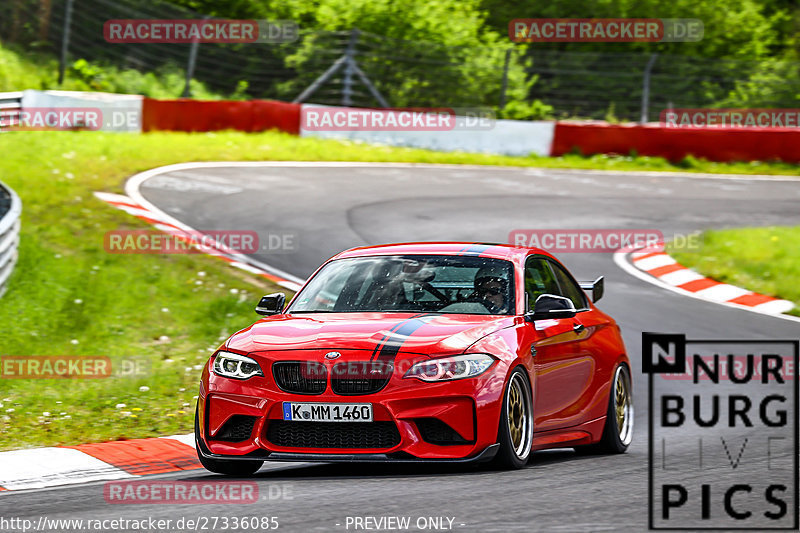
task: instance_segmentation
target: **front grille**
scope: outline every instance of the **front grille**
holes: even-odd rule
[[[341,395],[358,395],[375,393],[385,387],[392,375],[393,366],[379,361],[365,362],[344,362],[334,365],[331,372],[331,387],[334,392]]]
[[[258,417],[243,415],[232,415],[225,423],[217,434],[213,439],[215,440],[231,442],[241,442],[249,439],[252,433],[253,427]]]
[[[300,422],[276,420],[271,420],[267,432],[267,440],[277,446],[300,448],[376,449],[386,449],[396,446],[400,441],[400,435],[394,423],[389,421],[333,423],[319,422]]]
[[[324,365],[314,362],[277,362],[272,365],[273,375],[279,388],[286,392],[301,394],[320,394],[324,392],[326,388],[327,376],[327,371]]]
[[[446,423],[436,418],[419,418],[414,421],[424,441],[432,444],[441,445],[449,445],[468,444],[469,442],[465,439]]]

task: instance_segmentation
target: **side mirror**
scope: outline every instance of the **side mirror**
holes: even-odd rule
[[[579,282],[580,288],[586,291],[590,291],[591,295],[592,302],[596,302],[603,296],[604,292],[604,277],[600,275],[596,280],[592,281],[583,281]]]
[[[257,314],[268,316],[272,315],[279,314],[283,311],[285,300],[285,293],[273,293],[268,295],[263,296],[255,309]]]
[[[572,301],[564,297],[551,294],[542,294],[536,300],[533,311],[525,314],[526,321],[531,321],[547,319],[556,319],[571,318],[575,316],[577,312]]]

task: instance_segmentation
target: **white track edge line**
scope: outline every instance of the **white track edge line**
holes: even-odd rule
[[[148,179],[158,175],[174,171],[181,169],[198,168],[184,163],[185,164],[170,165],[148,170],[134,175],[127,180],[125,184],[126,194],[140,205],[155,213],[168,222],[185,231],[199,233],[200,232],[166,213],[144,198],[139,189],[142,183]],[[268,273],[292,282],[302,285],[305,280],[272,266],[253,259],[243,254],[228,254],[237,261],[254,266]]]
[[[500,169],[530,170],[563,172],[575,174],[602,175],[638,175],[650,177],[657,177],[661,176],[700,179],[715,179],[741,181],[784,181],[800,183],[800,176],[795,177],[783,175],[753,175],[698,173],[666,171],[606,170],[527,166],[499,165],[470,165],[439,163],[377,162],[320,161],[210,161],[206,162],[190,162],[167,165],[142,172],[141,174],[157,171],[153,175],[175,171],[205,168],[234,167],[244,168],[253,167],[285,167],[306,168],[323,167],[332,168],[365,167],[428,168],[461,169],[475,170],[491,168]]]

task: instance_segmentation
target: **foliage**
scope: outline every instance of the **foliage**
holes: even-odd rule
[[[800,36],[800,8],[791,0],[557,0],[553,2],[489,0],[176,0],[117,0],[102,17],[95,13],[103,0],[85,0],[76,4],[83,34],[73,42],[72,53],[89,64],[71,68],[64,89],[98,88],[159,96],[180,96],[188,45],[108,45],[102,40],[102,21],[108,18],[130,18],[132,13],[147,13],[165,18],[193,18],[205,14],[217,17],[297,21],[302,31],[299,42],[268,45],[204,45],[199,55],[194,96],[202,97],[293,99],[343,54],[354,28],[361,30],[355,54],[359,65],[392,106],[498,107],[502,98],[508,106],[500,116],[524,118],[603,118],[613,106],[613,116],[620,120],[639,119],[643,70],[653,52],[659,54],[653,72],[650,98],[651,120],[665,107],[794,107],[800,93]],[[532,17],[600,17],[695,18],[704,22],[704,39],[695,43],[512,43],[508,36],[509,20]],[[60,12],[55,10],[49,23],[40,20],[38,0],[17,0],[0,4],[0,39],[11,34],[24,49],[57,52]],[[56,67],[51,54],[39,74],[0,66],[0,84],[10,89],[55,87]],[[341,104],[344,77],[341,71],[312,97],[316,103]],[[378,102],[356,78],[352,105],[373,106]],[[505,96],[500,96],[506,51],[512,50]],[[43,33],[49,26],[49,42],[38,40]]]
[[[176,98],[182,94],[185,83],[185,75],[183,70],[173,65],[166,65],[152,72],[141,72],[132,68],[124,69],[113,66],[105,66],[82,59],[75,60],[68,70],[63,86],[57,84],[57,62],[35,53],[25,53],[0,45],[0,91],[15,91],[27,89],[56,89],[80,91],[92,91],[133,94],[138,94],[154,98]],[[220,99],[219,95],[209,91],[199,80],[192,80],[191,88],[193,96],[205,99]]]

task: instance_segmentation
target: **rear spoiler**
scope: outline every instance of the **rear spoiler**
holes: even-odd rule
[[[597,302],[603,296],[604,292],[604,276],[599,276],[596,280],[592,281],[580,281],[579,286],[584,290],[591,293],[592,302]]]

